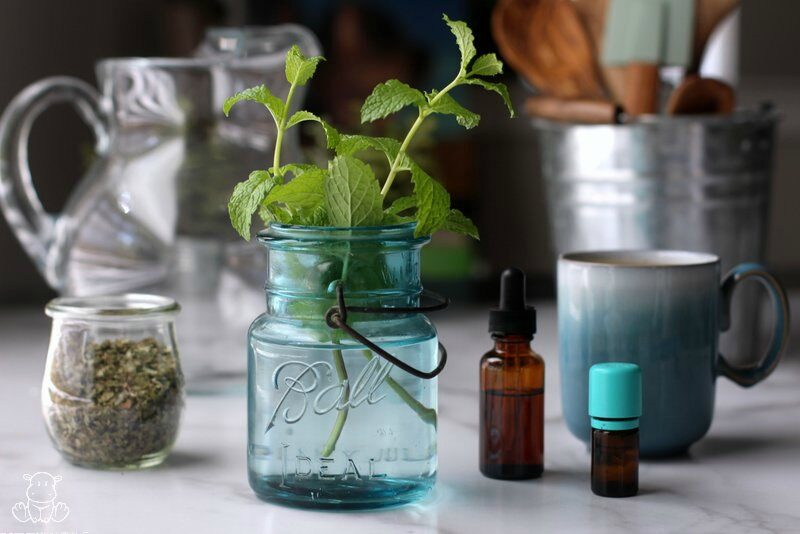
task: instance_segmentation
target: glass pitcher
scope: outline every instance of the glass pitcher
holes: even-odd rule
[[[439,355],[436,329],[418,309],[420,294],[420,250],[429,238],[414,238],[414,224],[383,227],[335,228],[302,227],[273,224],[259,236],[268,249],[267,310],[252,323],[249,334],[248,411],[248,471],[251,488],[264,500],[304,507],[349,509],[382,507],[415,501],[425,496],[434,485],[437,465],[437,378],[446,360]],[[350,310],[344,322],[366,338],[359,340],[332,318],[343,308]]]
[[[232,187],[253,169],[268,167],[275,137],[274,125],[260,106],[236,106],[228,119],[221,114],[224,100],[241,89],[264,83],[279,94],[289,92],[282,61],[288,48],[297,43],[306,55],[316,55],[321,51],[315,38],[307,29],[292,24],[278,27],[210,30],[194,58],[132,58],[100,60],[96,68],[100,91],[77,79],[65,77],[48,78],[27,87],[10,103],[0,122],[0,202],[8,222],[48,283],[62,295],[86,296],[141,292],[168,295],[182,303],[184,311],[177,324],[189,392],[216,392],[245,386],[244,336],[249,319],[261,310],[264,262],[259,246],[239,240],[228,222],[227,201]],[[59,215],[45,212],[33,186],[27,158],[28,135],[34,119],[52,103],[69,101],[94,131],[96,159]],[[300,159],[297,137],[284,140],[288,160]]]

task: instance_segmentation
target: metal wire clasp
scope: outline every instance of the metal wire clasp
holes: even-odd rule
[[[422,371],[406,363],[384,350],[364,336],[347,323],[348,311],[361,313],[392,314],[421,313],[437,311],[444,309],[450,304],[448,298],[433,292],[424,290],[422,295],[435,301],[433,305],[414,307],[370,307],[356,306],[348,307],[345,302],[343,285],[340,281],[336,286],[337,305],[331,307],[325,314],[325,322],[331,328],[340,329],[384,359],[412,375],[424,379],[431,379],[439,375],[447,363],[447,351],[440,341],[438,345],[439,349],[439,363],[432,371]]]

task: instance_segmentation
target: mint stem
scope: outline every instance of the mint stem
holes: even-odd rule
[[[291,101],[297,84],[292,83],[286,98],[284,112],[279,123],[276,124],[277,130],[273,160],[273,167],[275,175],[282,177],[280,170],[280,160],[282,144],[286,126],[287,118],[291,109]]]
[[[349,406],[345,406],[342,410],[339,411],[328,439],[323,448],[321,454],[323,457],[327,457],[334,451],[339,438],[341,434],[349,412]],[[348,376],[342,350],[333,350],[333,356],[334,364],[340,384],[349,379]],[[350,250],[350,243],[347,241],[347,247],[343,261],[342,274],[340,279],[340,283],[344,284],[349,270]],[[343,398],[345,402],[349,402],[349,382],[343,393]],[[337,330],[334,333],[334,341],[338,343],[341,331]]]
[[[420,418],[424,422],[437,427],[437,413],[435,409],[427,407],[414,398],[407,390],[391,377],[387,376],[386,383]],[[327,457],[334,451],[348,416],[349,407],[346,407],[338,413],[330,434],[322,450],[321,455]],[[333,350],[334,366],[336,370],[338,379],[342,382],[348,379],[347,371],[342,350]],[[344,259],[341,279],[343,283],[346,278],[349,266],[350,246],[348,242],[346,255]],[[370,350],[362,350],[363,354],[368,361],[375,357]],[[349,399],[349,383],[342,396],[346,403]],[[339,336],[337,331],[335,338],[337,342]]]
[[[437,426],[437,413],[435,409],[427,407],[416,399],[396,381],[388,375],[385,381],[390,388],[419,416],[421,420],[435,427]],[[371,360],[375,357],[370,350],[361,351],[367,360]]]
[[[322,449],[321,456],[328,457],[334,450],[341,434],[349,412],[349,407],[346,407],[339,411],[333,427],[328,439]],[[342,350],[333,350],[334,365],[339,379],[342,383],[348,379],[347,371],[345,365]],[[345,403],[349,401],[349,383],[345,388],[343,394]]]
[[[420,107],[418,116],[405,137],[397,154],[391,166],[389,173],[381,191],[382,198],[385,199],[399,170],[400,163],[411,141],[424,121],[430,113],[430,112]],[[459,72],[457,77],[431,99],[430,104],[433,105],[445,94],[455,87],[459,85],[463,78],[463,72]]]
[[[399,150],[392,163],[389,173],[381,191],[381,198],[385,199],[400,168],[400,163],[413,138],[430,112],[424,108],[420,108],[418,115],[403,141]],[[391,377],[387,377],[386,382],[393,391],[425,422],[437,426],[436,410],[426,407],[418,401]],[[330,434],[321,452],[322,456],[327,457],[334,451],[348,416],[349,407],[345,406],[338,414]],[[274,173],[279,174],[280,152],[288,112],[295,87],[292,83],[286,101],[286,111],[279,124],[274,155]],[[338,378],[342,383],[348,379],[346,367],[342,350],[333,350],[333,359]],[[454,79],[431,99],[429,104],[433,105],[444,95],[461,83],[465,76],[462,69]],[[348,242],[346,255],[343,260],[341,283],[345,282],[349,265],[350,247]],[[349,383],[342,394],[345,402],[349,401]],[[364,350],[364,355],[370,360],[374,357],[369,350]]]

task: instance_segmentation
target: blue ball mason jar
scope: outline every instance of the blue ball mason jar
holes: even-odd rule
[[[412,307],[420,304],[420,250],[429,238],[415,238],[413,223],[393,226],[344,228],[294,226],[273,224],[258,235],[268,251],[267,310],[250,325],[248,357],[248,469],[250,485],[259,497],[269,501],[304,507],[350,509],[383,507],[407,503],[424,497],[434,485],[437,465],[437,379],[421,379],[389,363],[344,332],[325,323],[325,313],[336,304],[337,286],[341,285],[347,306],[380,307]],[[377,345],[411,366],[427,371],[438,366],[438,345],[436,329],[422,313],[391,314],[348,313],[347,323]]]

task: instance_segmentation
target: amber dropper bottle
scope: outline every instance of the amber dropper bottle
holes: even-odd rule
[[[641,370],[637,364],[616,362],[592,365],[589,374],[589,412],[592,430],[591,447],[592,445],[591,484],[592,490],[595,494],[606,497],[629,497],[638,493],[639,442],[639,421],[642,411]]]
[[[510,268],[502,272],[500,306],[490,312],[489,329],[494,340],[494,348],[481,358],[480,369],[480,470],[487,477],[499,479],[528,479],[540,477],[543,471],[544,428],[544,361],[530,346],[536,327],[536,313],[534,308],[525,305],[525,274],[517,268]]]

